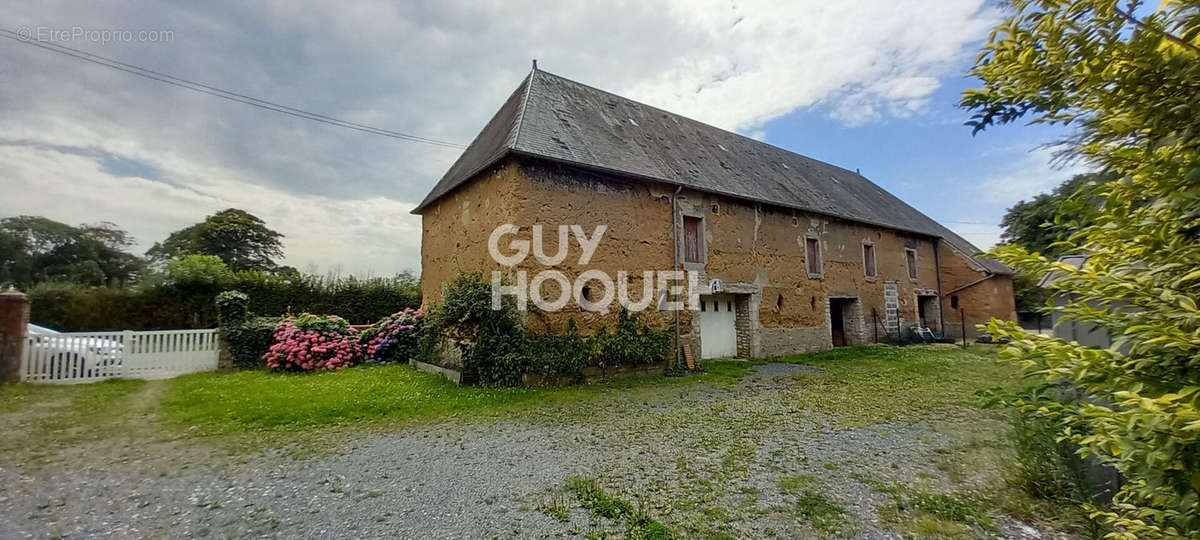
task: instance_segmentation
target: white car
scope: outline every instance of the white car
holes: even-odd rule
[[[39,325],[28,324],[29,344],[32,348],[29,356],[35,370],[53,378],[62,377],[86,377],[99,375],[100,368],[108,368],[121,366],[123,346],[120,341],[98,337],[65,334]]]

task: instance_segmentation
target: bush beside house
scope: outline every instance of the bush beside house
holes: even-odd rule
[[[589,338],[579,335],[572,319],[568,333],[559,335],[526,332],[523,313],[508,297],[500,310],[491,309],[491,285],[476,274],[460,274],[445,287],[441,303],[430,308],[422,338],[418,361],[461,372],[463,381],[490,386],[513,386],[534,382],[580,382],[589,367],[603,370],[647,366],[661,363],[671,349],[673,337],[669,331],[655,331],[645,327],[638,328],[636,315],[621,310],[615,331],[610,333],[605,327]]]

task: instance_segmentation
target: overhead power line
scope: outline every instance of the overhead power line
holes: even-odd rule
[[[61,45],[32,39],[6,29],[0,29],[0,35],[16,41],[68,56],[181,88],[289,115],[335,126],[407,141],[448,148],[463,149],[465,145],[375,127],[315,113],[185,79]]]

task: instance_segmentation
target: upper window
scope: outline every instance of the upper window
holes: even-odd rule
[[[814,237],[805,237],[805,258],[808,272],[811,277],[822,277],[822,272],[821,249],[819,239]]]
[[[906,256],[906,260],[909,278],[914,280],[918,278],[917,261],[917,254],[916,250],[909,248],[905,248]]]
[[[687,216],[683,216],[684,256],[684,261],[690,263],[702,263],[702,235],[701,218]]]
[[[867,243],[863,245],[863,259],[865,276],[872,278],[876,277],[877,273],[876,267],[875,248],[873,244]]]

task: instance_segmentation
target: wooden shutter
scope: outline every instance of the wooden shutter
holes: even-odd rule
[[[864,250],[864,272],[867,277],[876,277],[876,265],[874,251],[874,246],[870,244],[864,244],[863,248]]]
[[[812,238],[806,238],[806,259],[807,269],[809,274],[821,274],[820,248],[818,239]]]
[[[695,263],[703,262],[701,258],[701,241],[700,218],[684,216],[683,220],[684,230],[684,262]]]
[[[910,278],[915,279],[917,278],[917,267],[916,254],[915,250],[908,249],[910,250],[906,250],[908,273]]]

